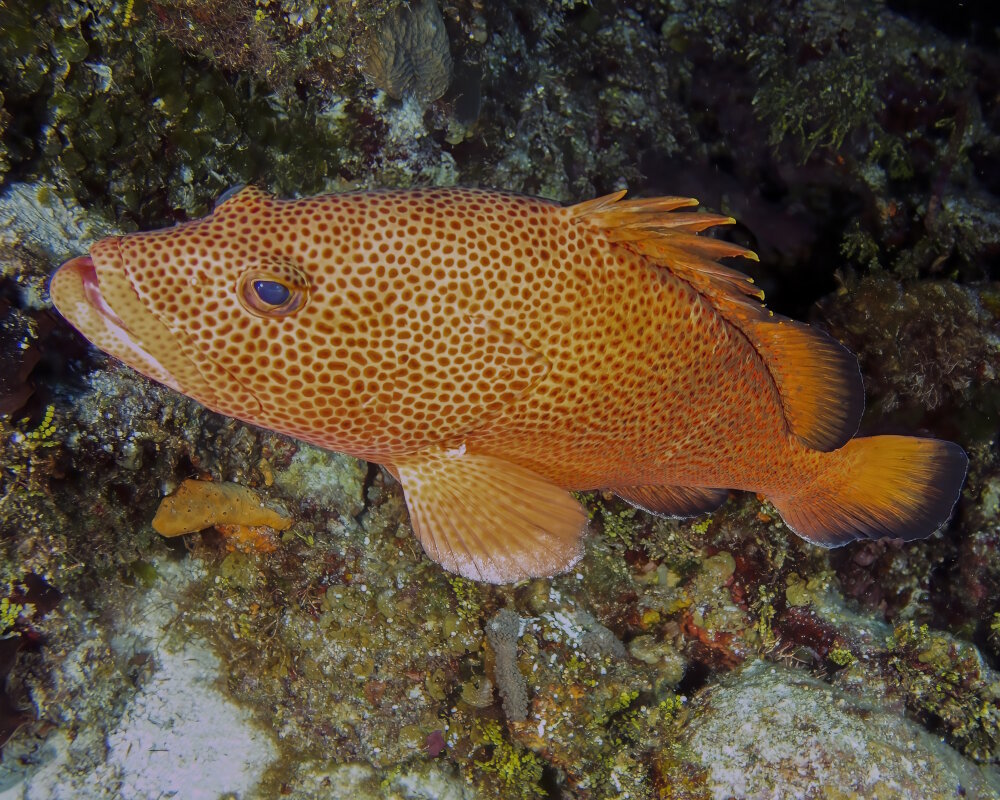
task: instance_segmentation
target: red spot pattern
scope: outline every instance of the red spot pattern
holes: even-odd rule
[[[648,484],[708,485],[773,491],[780,482],[800,479],[789,467],[791,455],[781,408],[773,382],[753,346],[688,284],[550,201],[471,189],[367,192],[282,201],[250,188],[223,203],[210,217],[171,229],[123,237],[121,251],[133,288],[171,332],[190,361],[210,366],[205,386],[184,386],[182,390],[224,413],[339,451],[384,463],[429,445],[462,446],[519,463],[570,489]],[[255,313],[240,303],[238,285],[247,271],[296,286],[305,294],[301,308],[285,317]]]

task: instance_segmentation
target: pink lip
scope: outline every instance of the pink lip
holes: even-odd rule
[[[80,279],[85,296],[92,307],[116,326],[124,331],[128,330],[127,326],[106,302],[100,292],[98,276],[92,258],[88,256],[81,256],[72,259],[61,266],[60,270],[71,272],[76,272]]]

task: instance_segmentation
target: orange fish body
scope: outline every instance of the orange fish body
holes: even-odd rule
[[[730,218],[674,210],[696,202],[679,197],[622,201],[624,192],[569,207],[530,197],[470,189],[366,192],[284,201],[248,187],[224,202],[208,217],[165,230],[104,239],[57,271],[50,286],[54,305],[93,343],[146,374],[229,416],[385,465],[401,481],[415,531],[429,556],[451,570],[475,579],[504,582],[562,571],[579,559],[585,515],[567,490],[605,488],[652,512],[683,516],[713,509],[731,488],[756,491],[770,497],[789,526],[811,541],[831,547],[860,537],[924,537],[947,521],[964,479],[967,457],[951,442],[895,436],[852,440],[864,402],[855,357],[824,333],[766,312],[750,280],[716,260],[752,253],[697,233]]]

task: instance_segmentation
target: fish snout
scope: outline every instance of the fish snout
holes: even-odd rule
[[[68,273],[74,271],[81,273],[94,270],[93,259],[88,255],[73,258],[63,264],[56,272],[56,274],[64,270]]]
[[[93,244],[89,255],[74,257],[58,268],[50,280],[49,289],[50,298],[57,311],[91,343],[149,377],[175,389],[180,389],[181,377],[195,371],[188,361],[177,353],[173,337],[144,307],[128,280],[122,260],[119,237],[109,237]]]
[[[54,306],[66,317],[63,307],[68,307],[68,298],[73,293],[73,288],[78,286],[82,289],[86,282],[87,276],[92,275],[96,278],[93,262],[90,256],[78,256],[64,263],[54,272],[49,281],[48,289],[50,298]]]
[[[106,318],[118,328],[125,329],[125,324],[109,305],[101,294],[96,266],[92,256],[77,256],[66,262],[55,272],[50,281],[49,294],[53,304],[59,312],[87,336],[87,332],[76,321],[71,310],[75,302],[84,301],[86,307]],[[83,313],[81,308],[77,313]]]
[[[199,347],[184,323],[149,290],[157,277],[150,268],[144,247],[155,248],[158,242],[150,235],[136,234],[123,237],[107,237],[91,246],[89,255],[70,259],[57,270],[50,282],[50,296],[55,307],[80,333],[98,348],[117,358],[146,376],[195,399],[207,406],[235,416],[251,416],[260,412],[262,406],[256,396],[217,363],[212,352]]]

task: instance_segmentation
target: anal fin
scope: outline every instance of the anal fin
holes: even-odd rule
[[[399,475],[415,532],[428,557],[450,571],[468,578],[497,584],[518,582],[527,578],[549,576],[566,570],[583,555],[581,540],[587,517],[575,499],[566,491],[529,470],[496,457],[465,452],[464,447],[453,450],[434,447],[395,460],[394,465]]]
[[[614,488],[613,492],[627,502],[647,512],[662,516],[675,517],[688,517],[712,512],[724,503],[728,496],[728,491],[724,489],[698,488],[696,487],[662,486],[640,486],[624,488]]]

